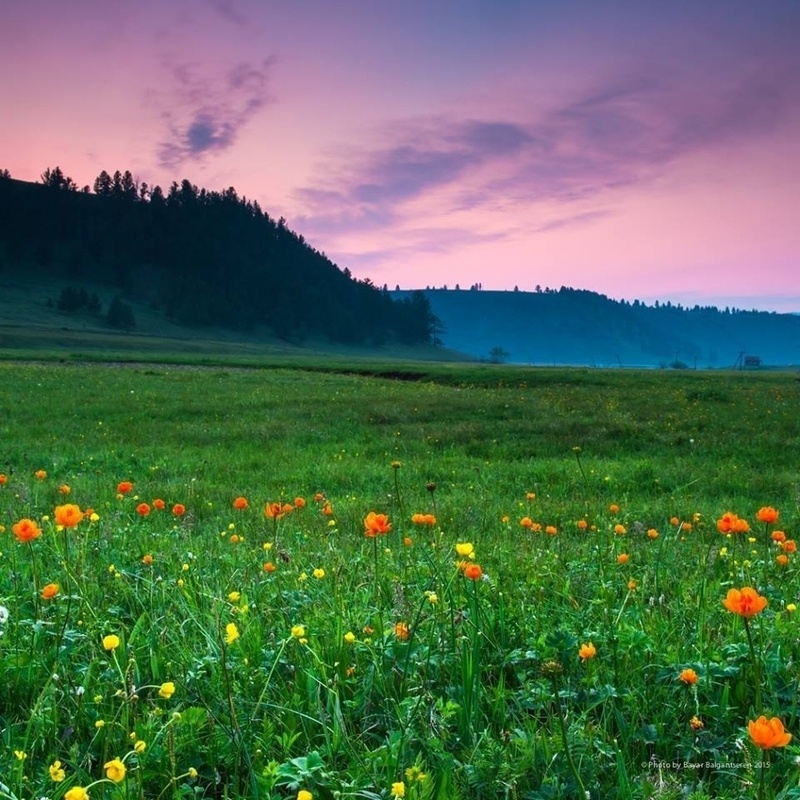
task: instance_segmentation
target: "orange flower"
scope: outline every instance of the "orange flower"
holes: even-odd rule
[[[792,738],[792,734],[786,732],[780,719],[776,717],[768,719],[763,715],[756,719],[748,722],[748,730],[751,741],[758,747],[765,749],[777,748],[786,746]]]
[[[436,524],[436,517],[432,514],[415,513],[412,516],[411,520],[413,524],[418,525],[428,525],[432,526]]]
[[[264,505],[264,515],[268,518],[277,520],[283,517],[285,513],[283,506],[278,502],[270,502]]]
[[[682,526],[684,531],[689,532],[693,531],[692,530],[692,523],[684,522]]]
[[[184,515],[186,510],[184,505],[180,503],[173,504],[172,511],[173,515],[180,517]]]
[[[463,570],[464,576],[469,579],[474,581],[480,579],[482,575],[482,568],[476,563],[467,563]]]
[[[526,495],[526,499],[527,501],[531,501],[535,500],[536,496],[537,495],[533,492],[527,492]]]
[[[247,509],[250,506],[246,498],[242,496],[237,496],[233,501],[232,505],[234,509],[241,510]]]
[[[752,617],[761,612],[767,605],[767,599],[759,595],[757,591],[750,587],[743,587],[741,590],[733,588],[728,591],[726,598],[722,601],[724,606],[730,611],[747,619]]]
[[[622,553],[617,556],[617,562],[622,565],[626,564],[629,560],[629,554],[625,553]]]
[[[403,542],[404,546],[408,547],[412,546],[413,542],[413,540],[409,537],[404,537]]]
[[[8,479],[7,477],[4,473],[0,473],[0,485],[4,485],[7,483]]]
[[[767,506],[760,508],[756,514],[756,519],[767,524],[775,523],[779,517],[779,512],[774,508],[770,506]]]
[[[620,509],[619,505],[615,503],[612,503],[609,507],[609,512],[613,514],[615,514],[619,513]]]
[[[545,529],[545,533],[548,535],[553,536],[557,535],[557,527],[552,525],[548,525]]]
[[[795,541],[790,539],[787,539],[781,543],[781,548],[784,552],[789,553],[793,553],[797,551],[797,545]]]
[[[687,685],[693,685],[697,684],[698,680],[698,676],[695,670],[691,668],[687,668],[682,670],[678,677],[680,681]]]
[[[294,507],[297,509],[303,509],[306,505],[306,501],[303,497],[297,496],[294,501]]]
[[[584,531],[588,528],[588,524],[586,520],[584,519],[580,519],[582,520],[577,521],[576,526],[579,530]]]
[[[653,528],[652,528],[647,531],[647,536],[652,540],[658,538],[659,534],[658,530]]]
[[[47,478],[47,472],[42,469],[35,471],[34,476],[39,480],[43,480]]]
[[[702,720],[696,714],[690,719],[689,724],[692,729],[696,731],[702,730],[704,728],[704,724]]]
[[[408,640],[410,634],[408,626],[406,623],[401,621],[396,623],[394,627],[394,631],[395,635],[399,640],[404,641]]]
[[[19,542],[29,542],[41,536],[41,530],[36,522],[27,518],[23,518],[12,526],[12,530]]]
[[[717,528],[719,532],[724,534],[733,533],[745,533],[749,531],[749,525],[746,520],[729,511],[724,513],[722,517],[717,522]]]
[[[580,659],[584,662],[592,658],[596,655],[596,649],[591,641],[581,645],[578,652]]]
[[[274,572],[276,568],[275,564],[271,562],[267,562],[263,564],[263,569],[266,573],[270,574]]]
[[[60,587],[58,583],[49,583],[42,588],[41,593],[41,597],[46,600],[54,598],[60,591]]]
[[[130,492],[133,488],[133,483],[130,481],[122,481],[118,483],[117,489],[117,493],[122,494],[126,494]]]
[[[63,484],[61,485],[60,485],[58,490],[60,494],[64,495],[68,495],[71,491],[71,487],[67,484]]]
[[[165,508],[166,504],[164,500],[160,498],[157,498],[153,500],[152,506],[157,510],[162,510]]]
[[[369,512],[364,521],[365,530],[364,533],[367,538],[374,538],[379,535],[384,535],[391,531],[392,527],[387,515],[373,512]]]
[[[314,501],[318,503],[322,502],[324,499],[324,494],[320,492],[318,492],[314,494]]]
[[[533,522],[531,518],[525,515],[520,521],[520,526],[530,529],[533,527]]]
[[[789,563],[789,557],[782,553],[776,556],[776,561],[779,565],[784,566]]]
[[[615,524],[614,529],[615,534],[620,535],[624,535],[627,531],[624,525],[620,524]]]
[[[151,508],[149,504],[145,502],[137,504],[136,511],[140,516],[145,517],[150,514]]]
[[[775,542],[780,543],[786,541],[786,535],[784,531],[776,530],[771,533],[771,539]]]
[[[79,506],[74,504],[64,504],[66,505],[57,506],[54,511],[54,515],[56,523],[66,528],[71,528],[76,527],[83,518],[83,514]]]
[[[670,518],[670,524],[674,526],[678,526],[680,523],[679,517],[674,516]]]
[[[152,554],[145,554],[142,559],[142,563],[148,566],[152,565],[153,561],[153,557]]]

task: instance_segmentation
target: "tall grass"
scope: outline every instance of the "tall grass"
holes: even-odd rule
[[[793,545],[798,520],[797,383],[785,375],[611,373],[407,366],[420,380],[400,381],[322,371],[214,367],[2,364],[0,482],[0,620],[0,797],[146,797],[345,797],[476,798],[792,796],[800,775],[792,757],[796,743],[764,750],[747,731],[761,713],[798,733],[796,611],[799,584]],[[754,587],[768,606],[748,617],[722,606],[730,588]],[[729,510],[749,523],[749,531],[724,535],[716,522]],[[386,515],[392,528],[367,537],[369,511]],[[767,505],[780,510],[775,522],[757,521],[756,512]],[[24,542],[22,520],[42,530]],[[68,504],[79,505],[80,517],[63,516]]]

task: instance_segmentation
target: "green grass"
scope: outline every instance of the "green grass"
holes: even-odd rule
[[[61,799],[71,787],[89,787],[90,797],[242,797],[390,797],[392,784],[403,780],[408,798],[600,798],[797,796],[796,746],[768,751],[769,768],[747,736],[747,721],[764,712],[798,735],[796,624],[791,607],[800,592],[794,553],[783,567],[770,534],[778,527],[794,539],[800,514],[797,407],[800,386],[792,374],[692,373],[533,369],[300,355],[263,360],[257,369],[238,353],[211,366],[171,363],[0,362],[0,471],[7,479],[0,487],[0,601],[10,616],[0,627],[0,797]],[[755,586],[770,605],[746,627],[721,602],[731,587]],[[67,502],[95,510],[74,529],[56,530],[54,508]],[[457,567],[456,544],[470,542],[484,577],[472,582]],[[715,523],[728,510],[749,520],[751,533],[724,538]],[[393,530],[375,539],[363,536],[369,511],[387,514]],[[44,532],[29,544],[17,541],[12,526],[27,517]],[[128,767],[124,781],[100,783],[104,765],[117,757]],[[264,516],[266,502],[294,503],[306,501],[277,519]],[[757,523],[754,513],[764,505],[780,509],[778,524]],[[694,687],[677,680],[685,667],[698,673]],[[66,779],[55,783],[47,769],[59,760]],[[413,524],[414,513],[435,514],[435,525]],[[590,641],[597,655],[582,662],[578,647]],[[41,589],[58,582],[59,595],[44,600]],[[108,633],[121,637],[115,650],[102,647]],[[158,694],[166,681],[176,686],[169,699]],[[134,482],[132,493],[117,493],[122,480]],[[239,495],[248,498],[249,509],[232,508]]]

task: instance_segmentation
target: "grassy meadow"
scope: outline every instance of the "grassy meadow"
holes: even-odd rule
[[[794,374],[605,371],[308,359],[247,368],[220,359],[213,367],[178,363],[0,362],[0,796],[3,800],[237,798],[456,800],[460,798],[683,798],[800,797],[799,588],[796,547],[800,517],[800,385]]]

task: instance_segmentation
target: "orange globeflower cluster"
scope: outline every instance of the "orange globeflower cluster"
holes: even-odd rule
[[[277,520],[294,510],[294,506],[288,503],[282,504],[279,502],[269,502],[265,504],[264,511],[265,517],[272,519]]]
[[[78,505],[74,504],[67,504],[55,507],[54,514],[56,524],[68,528],[72,528],[77,526],[83,518],[83,513]]]
[[[137,504],[136,511],[140,516],[145,517],[149,515],[151,511],[151,508],[149,504],[145,502]]]
[[[389,521],[387,514],[373,512],[369,512],[364,521],[365,530],[364,535],[369,538],[374,538],[380,535],[384,535],[391,531],[392,525]]]
[[[748,523],[745,519],[739,517],[732,512],[725,512],[721,518],[716,522],[718,531],[723,534],[734,533],[745,533],[749,531],[750,527]]]
[[[775,523],[779,517],[779,512],[774,508],[770,506],[766,506],[759,509],[756,514],[756,519],[761,522],[768,524]]]
[[[767,598],[759,595],[757,591],[751,587],[743,587],[741,590],[733,588],[728,591],[726,598],[722,601],[725,608],[734,613],[747,619],[753,617],[762,611],[767,605]]]
[[[36,522],[28,518],[23,518],[12,526],[12,530],[18,541],[23,542],[29,542],[41,536],[41,530]]]
[[[416,525],[427,525],[432,526],[436,524],[436,517],[432,514],[428,514],[416,513],[412,515],[412,523]]]
[[[780,719],[776,717],[768,719],[763,714],[755,720],[748,721],[748,730],[751,741],[758,747],[764,749],[769,749],[783,747],[787,745],[792,738],[792,734],[785,731],[784,727]]]
[[[133,487],[133,483],[130,481],[120,481],[117,486],[117,493],[122,494],[126,494],[132,491]]]

